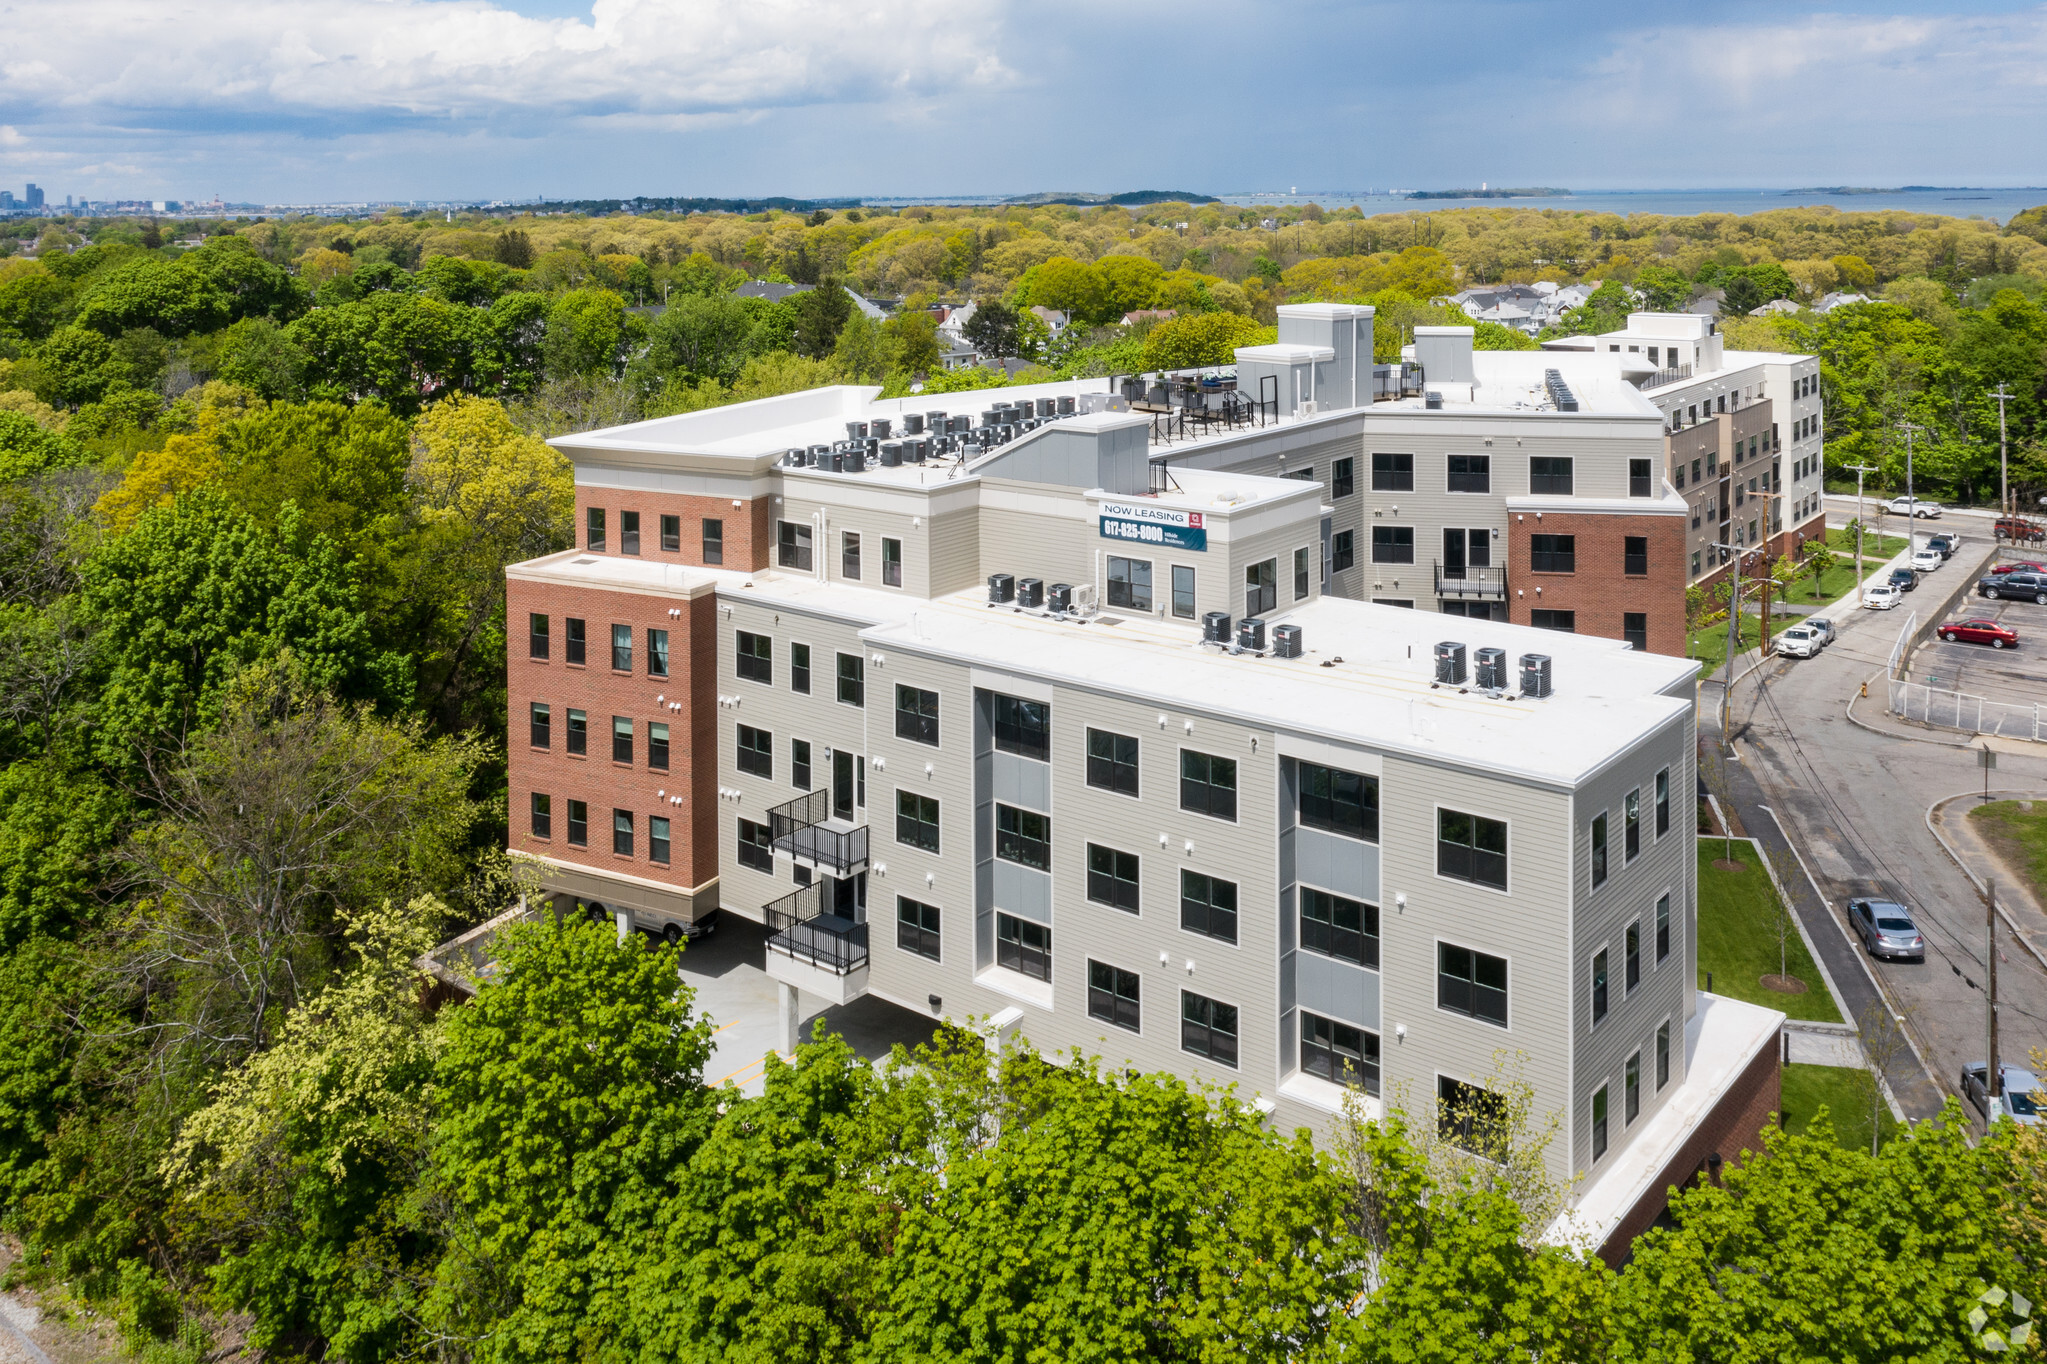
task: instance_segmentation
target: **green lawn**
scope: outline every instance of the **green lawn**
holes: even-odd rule
[[[1977,831],[1992,845],[2015,874],[2023,878],[2036,899],[2047,900],[2047,802],[2027,801],[1999,801],[1976,806],[1969,811],[1969,817]]]
[[[1733,845],[1735,860],[1745,868],[1738,872],[1722,871],[1713,865],[1725,846],[1719,838],[1700,838],[1698,849],[1699,883],[1698,929],[1699,947],[1699,986],[1704,989],[1710,972],[1716,993],[1774,1008],[1793,1018],[1831,1022],[1844,1021],[1794,926],[1787,935],[1788,974],[1808,985],[1804,994],[1786,994],[1766,989],[1760,977],[1778,972],[1778,898],[1766,871],[1758,865],[1754,846],[1737,840]]]
[[[1793,1064],[1782,1066],[1781,1107],[1782,1123],[1787,1132],[1804,1133],[1820,1109],[1825,1106],[1838,1145],[1868,1152],[1871,1142],[1870,1124],[1875,1081],[1868,1071],[1841,1067]],[[1875,1098],[1875,1110],[1880,1124],[1882,1141],[1887,1143],[1897,1131],[1897,1123],[1880,1098]]]

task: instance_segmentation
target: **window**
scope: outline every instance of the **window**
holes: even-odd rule
[[[1438,943],[1438,1008],[1506,1027],[1508,1022],[1507,1007],[1508,967],[1504,959],[1445,943]]]
[[[1305,600],[1310,594],[1310,552],[1307,546],[1295,549],[1293,561],[1294,601]]]
[[[1374,969],[1379,967],[1379,924],[1377,907],[1303,885],[1298,889],[1300,944],[1304,950]]]
[[[1679,462],[1675,468],[1675,487],[1680,490],[1686,488],[1686,470],[1683,463]]]
[[[1087,896],[1089,900],[1133,913],[1139,912],[1139,859],[1135,855],[1089,843],[1087,847]]]
[[[1637,576],[1645,575],[1649,572],[1648,557],[1648,538],[1644,536],[1626,536],[1624,540],[1624,573]]]
[[[812,528],[807,525],[789,522],[778,522],[778,564],[782,567],[807,572],[813,569],[812,548]]]
[[[615,716],[613,720],[613,741],[612,758],[614,762],[631,764],[634,757],[634,722],[629,718]]]
[[[996,856],[1000,859],[1041,871],[1050,871],[1049,816],[999,803],[995,805]]]
[[[1050,761],[1049,703],[994,694],[994,733],[996,749],[1041,761]]]
[[[1374,491],[1412,491],[1414,487],[1414,458],[1412,454],[1390,454],[1374,453],[1372,457],[1372,487]]]
[[[882,541],[882,579],[885,586],[901,588],[902,584],[903,565],[902,556],[902,544],[899,539],[885,538]]]
[[[586,847],[588,840],[587,831],[588,814],[586,802],[572,799],[567,802],[568,825],[567,841],[571,846]]]
[[[1334,499],[1354,494],[1354,459],[1349,456],[1333,461],[1331,468],[1331,494]]]
[[[936,746],[939,742],[938,693],[898,684],[896,688],[896,737]]]
[[[1315,481],[1314,467],[1310,464],[1299,468],[1282,473],[1281,477],[1299,481],[1311,482]]]
[[[545,660],[549,658],[550,630],[550,618],[546,614],[529,613],[529,657],[538,660]]]
[[[621,541],[621,552],[630,555],[638,555],[640,551],[640,514],[636,511],[622,511],[620,519]]]
[[[585,662],[585,621],[577,618],[565,618],[565,661],[570,664],[580,665]]]
[[[1089,786],[1131,796],[1138,796],[1138,742],[1136,738],[1090,728],[1087,732],[1086,782]]]
[[[1597,888],[1606,881],[1608,873],[1608,814],[1603,811],[1592,819],[1590,832],[1591,846],[1591,885]]]
[[[771,831],[770,826],[742,818],[738,820],[738,860],[742,865],[761,872],[772,873],[774,868]]]
[[[1670,1068],[1670,1025],[1667,1020],[1659,1026],[1655,1042],[1656,1086],[1659,1091],[1668,1083]]]
[[[669,674],[669,632],[665,629],[650,628],[646,631],[649,677],[666,678]]]
[[[1372,530],[1372,561],[1377,563],[1410,564],[1414,562],[1414,530],[1408,527],[1374,526]]]
[[[736,670],[739,678],[772,685],[772,639],[766,635],[741,631],[736,634]]]
[[[1700,575],[1702,569],[1700,552],[1695,551],[1691,553],[1690,564],[1690,575],[1695,578]],[[1699,517],[1695,514],[1692,518],[1692,526],[1695,530],[1699,524]]]
[[[1340,572],[1352,568],[1355,563],[1355,532],[1350,530],[1335,532],[1331,539],[1331,572]]]
[[[666,866],[670,861],[670,846],[671,823],[667,817],[649,817],[649,857],[652,862]]]
[[[587,717],[584,711],[571,708],[567,713],[567,731],[565,737],[565,751],[570,754],[579,755],[587,755]]]
[[[1551,630],[1567,633],[1575,633],[1575,610],[1539,609],[1531,610],[1531,624],[1534,628]]]
[[[809,694],[811,690],[810,679],[810,645],[799,643],[791,643],[790,651],[791,690],[796,693]]]
[[[1236,1008],[1187,991],[1182,991],[1182,1049],[1233,1069],[1237,1066],[1238,1042],[1238,1012]]]
[[[1300,1015],[1300,1068],[1308,1074],[1376,1096],[1380,1088],[1379,1036],[1353,1026],[1302,1011]]]
[[[1637,921],[1629,924],[1625,932],[1624,962],[1625,978],[1625,994],[1631,995],[1638,986],[1641,974],[1640,949],[1641,924]]]
[[[864,661],[860,655],[840,653],[837,657],[837,698],[842,703],[864,708]]]
[[[796,789],[806,791],[810,789],[812,777],[812,751],[810,742],[794,738],[790,742],[792,784]]]
[[[659,516],[659,541],[660,549],[665,552],[680,552],[680,516],[664,514]],[[706,555],[704,563],[716,563],[722,561],[722,552],[718,561],[708,557],[709,544],[707,532]],[[720,528],[722,538],[722,523],[717,523]]]
[[[613,850],[616,855],[631,857],[634,851],[634,818],[630,811],[615,809],[613,821]]]
[[[1193,567],[1185,565],[1174,565],[1171,570],[1172,593],[1171,608],[1173,616],[1177,618],[1192,619],[1196,614],[1195,591],[1196,576]]]
[[[1454,493],[1490,493],[1490,455],[1453,455],[1448,458],[1447,491]]]
[[[1277,586],[1276,559],[1270,559],[1245,567],[1245,617],[1258,617],[1275,610],[1277,603]]]
[[[1051,929],[1047,926],[998,912],[996,917],[997,929],[996,959],[999,966],[1041,981],[1050,980],[1050,951]]]
[[[1108,591],[1108,606],[1149,613],[1152,609],[1152,565],[1149,561],[1110,556],[1107,561]]]
[[[704,518],[701,523],[702,547],[702,562],[707,565],[722,565],[724,557],[723,550],[724,540],[722,518]],[[663,517],[663,549],[673,548],[679,550],[679,518]],[[674,537],[675,543],[671,546],[669,525],[672,520],[675,524]]]
[[[1655,782],[1655,813],[1656,833],[1659,838],[1669,831],[1670,823],[1670,805],[1669,770],[1665,769],[1658,772]]]
[[[666,723],[650,722],[648,726],[648,765],[651,770],[664,771],[669,770],[669,727]]]
[[[1545,457],[1537,456],[1530,459],[1530,494],[1573,495],[1573,459],[1569,457]]]
[[[923,796],[907,791],[897,791],[897,842],[935,853],[939,851],[939,803],[935,798]]]
[[[898,945],[901,950],[935,961],[940,959],[940,915],[936,907],[898,896]]]
[[[738,729],[738,754],[737,765],[739,770],[766,779],[772,779],[772,732],[742,724]]]
[[[1666,894],[1659,898],[1656,909],[1656,960],[1658,965],[1669,956],[1671,948],[1670,919],[1670,896]]]
[[[1502,821],[1444,809],[1439,811],[1438,875],[1507,890],[1507,825]]]
[[[1509,1133],[1507,1105],[1501,1097],[1481,1086],[1463,1082],[1447,1076],[1439,1076],[1437,1081],[1438,1099],[1437,1122],[1439,1135],[1462,1149],[1494,1159]]]
[[[1623,638],[1636,652],[1647,652],[1647,640],[1646,613],[1636,612],[1625,612],[1623,616]]]
[[[1553,573],[1575,573],[1575,535],[1535,534],[1530,536],[1530,566],[1533,571]]]
[[[532,835],[537,838],[551,838],[551,796],[536,792],[530,796],[530,827]]]
[[[632,672],[633,636],[632,628],[628,625],[614,624],[611,628],[611,666],[614,671]]]
[[[544,703],[531,703],[529,710],[529,744],[535,748],[546,749],[551,747],[551,707]]]
[[[1237,765],[1235,760],[1184,750],[1181,754],[1180,806],[1184,809],[1232,821],[1236,820]]]
[[[1596,1026],[1603,1022],[1608,1012],[1608,953],[1604,948],[1594,955],[1592,963],[1591,996],[1592,1024]]]
[[[601,552],[606,549],[606,514],[603,508],[588,508],[586,512],[586,548],[592,551]]]
[[[1140,1032],[1140,984],[1138,974],[1090,959],[1088,963],[1088,1010],[1090,1017],[1133,1032]]]
[[[1233,943],[1237,941],[1237,884],[1183,869],[1181,873],[1181,902],[1183,930]]]
[[[842,577],[849,580],[859,580],[861,576],[861,535],[855,532],[842,532]]]
[[[1624,800],[1623,820],[1624,834],[1624,861],[1630,862],[1639,855],[1641,842],[1640,819],[1640,792],[1638,788],[1629,792]]]
[[[1643,498],[1651,497],[1653,480],[1651,460],[1645,458],[1632,458],[1629,463],[1629,496]]]
[[[1298,807],[1300,822],[1305,826],[1355,838],[1378,841],[1378,778],[1305,762],[1297,765],[1300,787]]]

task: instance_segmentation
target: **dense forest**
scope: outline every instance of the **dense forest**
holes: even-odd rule
[[[940,373],[931,304],[975,300],[974,344],[1030,363],[1022,378],[1227,362],[1290,299],[1372,300],[1388,350],[1471,282],[1600,280],[1567,331],[1617,326],[1631,305],[1679,306],[1710,285],[1739,307],[1853,287],[1873,302],[1727,321],[1732,343],[1822,355],[1832,461],[1894,461],[1898,421],[1920,423],[1919,480],[1980,498],[1996,467],[1994,385],[2008,384],[2014,468],[2039,487],[2047,261],[2042,225],[1810,210],[1672,220],[1498,208],[1389,216],[1169,205],[1097,208],[175,222],[19,218],[0,226],[0,1224],[26,1247],[14,1276],[115,1320],[135,1353],[168,1362],[239,1350],[281,1359],[643,1359],[1968,1358],[1982,1343],[1967,1314],[1987,1284],[2039,1295],[2047,1178],[2037,1135],[1968,1145],[1957,1111],[1871,1156],[1840,1149],[1821,1127],[1682,1199],[1678,1228],[1649,1238],[1623,1273],[1540,1235],[1557,1196],[1528,1174],[1542,1122],[1515,1123],[1496,1162],[1471,1162],[1438,1138],[1433,1099],[1320,1155],[1224,1095],[1019,1053],[994,1058],[964,1032],[877,1070],[821,1037],[748,1098],[703,1083],[709,1033],[668,955],[587,926],[539,923],[510,936],[499,976],[469,1005],[432,1009],[414,962],[429,944],[510,904],[527,873],[504,855],[504,566],[569,544],[573,476],[546,435],[849,380],[942,388],[1003,382],[988,370]],[[817,284],[779,303],[734,294],[750,278]],[[891,304],[875,322],[845,289]],[[1030,307],[1071,316],[1055,337]],[[1480,344],[1533,345],[1495,326]]]

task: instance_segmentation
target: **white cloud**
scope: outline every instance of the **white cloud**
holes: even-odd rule
[[[18,147],[26,144],[27,140],[13,125],[0,125],[0,147]]]

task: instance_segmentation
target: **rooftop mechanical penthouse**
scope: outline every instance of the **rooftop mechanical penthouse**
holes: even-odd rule
[[[1328,1130],[1348,1090],[1374,1111],[1483,1083],[1501,1051],[1519,1051],[1542,1104],[1563,1116],[1554,1174],[1586,1173],[1573,1216],[1595,1243],[1620,1248],[1714,1152],[1733,1158],[1776,1104],[1777,1014],[1696,992],[1693,668],[1624,641],[1346,599],[1332,540],[1372,419],[1437,421],[1422,394],[1325,415],[1312,397],[1349,381],[1333,344],[1307,355],[1245,353],[1236,378],[1267,398],[1163,407],[1175,430],[1103,381],[883,402],[868,388],[833,388],[557,440],[576,465],[582,547],[510,570],[513,850],[539,859],[558,906],[679,933],[721,911],[769,926],[768,969],[786,988],[839,1002],[868,993],[924,1015],[996,1017],[1050,1053],[1077,1046],[1121,1064],[1236,1085],[1278,1124]],[[1525,406],[1463,414],[1503,452],[1560,418],[1544,368],[1613,429],[1581,468],[1587,496],[1629,508],[1630,451],[1662,447],[1663,418],[1600,357],[1526,355]],[[1368,309],[1327,316],[1369,356]],[[1328,485],[1333,460],[1353,461],[1347,492]]]

